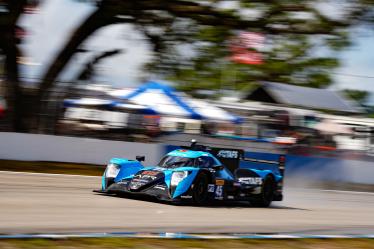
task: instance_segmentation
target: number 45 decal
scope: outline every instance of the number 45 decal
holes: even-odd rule
[[[223,186],[217,186],[215,192],[215,197],[218,198],[222,198],[223,196]]]

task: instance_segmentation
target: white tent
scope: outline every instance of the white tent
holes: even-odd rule
[[[122,90],[114,91],[110,94],[118,98],[123,98],[128,100],[133,103],[147,106],[161,115],[180,117],[187,118],[204,120],[233,122],[234,123],[241,122],[241,118],[233,115],[220,108],[203,101],[194,99],[175,91],[172,87],[155,82],[148,82],[137,89],[132,91]]]

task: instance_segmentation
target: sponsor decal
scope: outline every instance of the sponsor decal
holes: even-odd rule
[[[240,183],[255,185],[261,185],[262,183],[262,178],[260,177],[243,177],[238,179]]]
[[[261,187],[255,187],[252,192],[252,194],[260,194],[261,192]]]
[[[217,179],[215,182],[217,186],[223,186],[225,182],[223,179]]]
[[[135,178],[130,182],[135,182],[140,184],[141,183],[147,183],[150,181],[145,179],[139,178]]]
[[[137,189],[143,184],[136,182],[131,182],[130,184],[130,188],[133,189]]]
[[[130,186],[131,189],[137,189],[146,184],[151,182],[152,181],[157,178],[156,176],[142,175],[136,175],[131,181],[129,186]]]
[[[235,159],[239,157],[239,155],[238,151],[226,150],[221,150],[217,153],[217,157],[226,158],[235,158]]]
[[[233,185],[235,187],[240,187],[241,185],[242,184],[238,182],[234,182]]]
[[[159,174],[161,172],[155,171],[144,171],[140,173],[143,175],[155,176]]]
[[[229,195],[228,194],[227,199],[234,199],[234,196]]]
[[[145,175],[141,175],[140,178],[145,179],[147,179],[147,181],[152,180],[150,181],[157,179],[157,177],[155,176]]]
[[[164,190],[166,190],[166,187],[161,185],[157,185],[153,188],[155,189]]]
[[[208,191],[209,193],[213,193],[215,189],[215,185],[213,184],[208,184]]]
[[[186,199],[192,199],[192,196],[190,195],[182,195],[181,198]]]

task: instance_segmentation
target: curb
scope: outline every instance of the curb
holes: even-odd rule
[[[146,233],[124,232],[112,233],[82,233],[60,234],[4,234],[0,235],[0,239],[57,239],[80,238],[144,238],[167,239],[374,239],[374,234],[345,235],[316,235],[294,234],[201,234],[179,233]]]

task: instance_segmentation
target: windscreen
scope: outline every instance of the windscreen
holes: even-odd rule
[[[195,166],[195,162],[194,158],[181,157],[177,156],[166,156],[160,161],[161,162],[157,165],[164,168],[175,168],[189,166]]]

